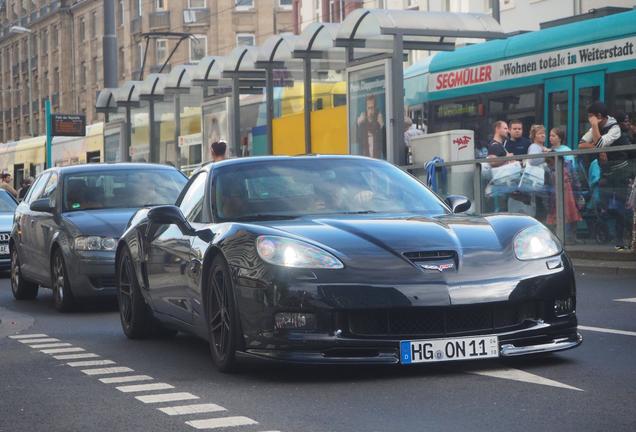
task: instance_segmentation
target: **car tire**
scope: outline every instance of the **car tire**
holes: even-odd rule
[[[122,328],[126,336],[130,339],[142,339],[147,338],[153,334],[154,326],[154,318],[150,309],[144,299],[137,279],[135,273],[130,252],[128,248],[124,248],[117,262],[117,295],[120,318]]]
[[[67,276],[68,274],[61,250],[55,248],[51,262],[51,285],[53,292],[53,299],[55,309],[61,312],[69,312],[73,310],[75,306],[75,299]]]
[[[27,280],[22,276],[21,265],[17,249],[14,246],[11,253],[11,286],[13,295],[16,300],[34,300],[37,296],[39,287],[37,283],[34,283]]]
[[[233,285],[228,264],[222,256],[218,255],[212,262],[207,277],[206,317],[210,350],[213,361],[218,370],[222,372],[234,372],[238,370],[238,365],[236,357],[236,352],[239,346],[240,331],[238,311],[235,303]]]

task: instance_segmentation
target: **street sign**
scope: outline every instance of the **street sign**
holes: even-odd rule
[[[51,123],[52,127],[51,136],[86,136],[86,117],[83,115],[55,114],[51,114]]]

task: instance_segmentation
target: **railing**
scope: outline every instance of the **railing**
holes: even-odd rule
[[[636,144],[627,146],[579,150],[451,162],[436,164],[435,177],[438,186],[435,191],[441,195],[462,194],[470,198],[473,204],[472,209],[475,213],[496,213],[508,211],[527,214],[534,217],[552,229],[559,239],[566,245],[627,245],[625,241],[631,231],[632,243],[636,243],[636,236],[633,209],[626,208],[631,184],[636,177]],[[408,165],[401,168],[426,181],[427,173],[422,165]],[[600,154],[616,154],[621,151],[627,158],[625,165],[612,160],[608,162]]]
[[[170,27],[170,11],[160,11],[158,12],[154,12],[149,15],[149,28],[153,29],[165,27]]]

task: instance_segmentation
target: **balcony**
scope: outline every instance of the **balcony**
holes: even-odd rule
[[[199,8],[195,9],[185,9],[183,12],[183,22],[184,26],[209,25],[210,19],[210,14],[209,9],[205,8]]]
[[[140,16],[136,16],[138,17],[134,17],[131,23],[131,32],[133,35],[141,33],[142,29],[142,17]]]
[[[170,11],[157,11],[159,12],[154,12],[149,15],[149,27],[151,30],[161,28],[170,28]]]

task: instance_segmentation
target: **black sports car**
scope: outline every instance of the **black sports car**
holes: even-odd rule
[[[471,206],[466,197],[450,196],[443,202],[418,180],[387,162],[359,157],[338,156],[244,158],[207,165],[194,174],[175,205],[138,210],[118,244],[116,259],[120,316],[124,332],[130,338],[145,337],[160,329],[189,331],[209,340],[214,363],[220,370],[231,370],[241,356],[310,363],[413,363],[484,358],[548,352],[573,348],[582,342],[577,330],[575,286],[572,264],[551,232],[532,217],[508,214],[472,216],[461,214]]]

